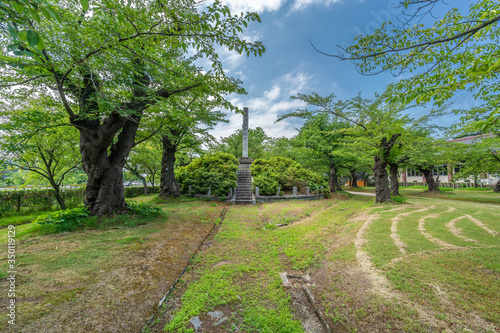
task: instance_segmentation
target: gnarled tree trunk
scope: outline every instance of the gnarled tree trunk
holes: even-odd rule
[[[329,184],[330,192],[335,193],[339,186],[338,181],[338,177],[336,168],[334,162],[331,162],[330,165],[330,169]]]
[[[387,169],[387,162],[383,158],[379,156],[375,156],[374,161],[374,169],[373,167],[375,182],[375,186],[376,202],[381,203],[389,201],[391,198],[391,192],[389,187],[389,183]]]
[[[80,150],[82,157],[83,167],[88,177],[86,189],[86,200],[85,205],[89,208],[91,215],[102,216],[124,211],[126,210],[126,205],[124,196],[123,173],[123,168],[127,157],[134,144],[134,141],[140,118],[136,116],[131,119],[127,119],[118,115],[118,113],[113,113],[100,125],[94,130],[90,130],[92,127],[92,122],[87,122],[85,128],[79,127],[80,131]],[[115,135],[121,129],[117,142],[111,146],[108,154],[108,149]]]
[[[431,169],[426,169],[419,167],[420,172],[422,173],[425,178],[428,187],[428,191],[434,192],[439,191],[438,183],[434,180],[432,173],[432,167],[429,168]]]
[[[499,182],[498,180],[494,189],[494,192],[499,193],[500,191],[500,179]]]
[[[177,150],[177,146],[172,143],[167,136],[162,136],[162,142],[163,146],[162,159],[161,180],[159,196],[164,197],[170,197],[168,196],[176,197],[180,197],[180,187],[177,182],[175,178],[174,170],[175,160],[175,154]]]
[[[402,134],[393,134],[389,140],[384,137],[381,141],[379,147],[381,151],[381,154],[374,157],[374,169],[373,167],[375,181],[375,185],[376,203],[383,203],[391,200],[391,191],[389,187],[388,172],[387,174],[388,159],[390,152],[396,141]]]
[[[400,195],[399,191],[398,172],[398,164],[394,163],[389,163],[390,171],[390,180],[391,178],[390,184],[391,188],[390,188],[392,196],[398,196]]]

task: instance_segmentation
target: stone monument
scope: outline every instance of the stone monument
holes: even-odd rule
[[[250,172],[250,166],[253,161],[252,158],[248,157],[248,144],[249,110],[246,106],[243,109],[244,112],[243,117],[243,139],[242,156],[239,160],[239,166],[237,184],[238,182],[238,187],[236,188],[235,203],[238,204],[255,204],[255,200],[253,198],[252,189],[251,191],[252,180]]]

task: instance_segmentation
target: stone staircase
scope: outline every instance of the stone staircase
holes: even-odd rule
[[[235,204],[253,204],[255,203],[253,198],[251,186],[252,182],[251,174],[249,169],[239,169],[238,172],[237,182],[238,186],[236,189],[235,200]]]

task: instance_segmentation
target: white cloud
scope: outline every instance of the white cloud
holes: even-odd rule
[[[224,47],[220,47],[216,50],[219,55],[225,71],[227,75],[234,70],[239,68],[243,64],[247,58],[246,53],[239,54],[238,52],[233,50],[231,51]],[[251,43],[255,42],[261,39],[261,35],[257,32],[253,32],[253,33],[241,35],[240,38],[241,39]],[[244,79],[240,77],[240,79]]]
[[[222,2],[230,7],[232,14],[238,14],[241,12],[256,12],[261,13],[265,11],[276,11],[280,9],[280,7],[286,2],[283,0],[250,0],[252,1],[246,0],[223,0]]]
[[[265,92],[264,95],[265,98],[271,101],[275,100],[278,96],[279,97],[281,90],[279,86],[278,85],[274,85],[271,90]]]
[[[271,88],[263,92],[261,96],[256,96],[248,99],[243,96],[236,96],[229,99],[232,104],[241,107],[249,107],[249,124],[250,128],[262,127],[269,136],[274,137],[291,137],[298,134],[294,127],[300,127],[300,120],[296,119],[286,119],[275,124],[275,122],[279,116],[305,106],[303,102],[299,100],[291,100],[289,97],[300,92],[306,93],[310,92],[311,86],[312,76],[306,73],[296,70],[281,77],[270,83]],[[231,113],[228,116],[229,123],[221,123],[211,133],[216,137],[226,137],[242,127],[242,115]]]
[[[260,14],[266,11],[272,12],[277,11],[288,1],[284,0],[222,0],[222,3],[228,5],[231,10],[232,14],[238,14],[242,12],[256,12]],[[291,12],[296,11],[302,10],[311,5],[319,5],[328,6],[343,0],[294,0],[291,8]]]
[[[295,11],[299,11],[302,10],[311,5],[319,5],[328,6],[341,1],[342,0],[295,0],[292,6],[291,11],[291,12]]]

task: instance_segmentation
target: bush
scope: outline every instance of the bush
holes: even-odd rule
[[[205,155],[192,161],[188,166],[177,168],[175,172],[176,178],[180,185],[181,193],[187,194],[189,186],[192,186],[193,193],[200,194],[206,194],[210,186],[212,195],[221,197],[228,195],[229,189],[237,186],[237,177],[236,172],[240,163],[233,155],[225,153],[213,153],[215,154]]]
[[[125,187],[124,194],[125,198],[133,198],[142,195],[144,195],[144,187],[142,186],[138,187]],[[148,186],[149,191],[150,193],[154,193],[153,188],[150,186]],[[157,189],[156,187],[155,190]]]
[[[4,191],[0,192],[0,216],[9,215],[22,212],[47,211],[59,206],[55,198],[53,189],[45,189],[41,190],[35,189],[30,190]],[[61,189],[60,192],[68,208],[73,208],[83,203],[83,199],[85,195],[85,187],[74,189]]]
[[[154,216],[158,215],[162,213],[161,209],[157,207],[153,207],[152,205],[145,203],[140,203],[132,201],[127,201],[127,206],[129,213],[141,216]]]
[[[43,226],[46,226],[47,231],[51,233],[67,232],[77,230],[84,222],[88,218],[89,214],[87,208],[81,205],[76,208],[64,210],[57,211],[52,213],[45,214],[38,216],[35,222]]]
[[[277,192],[277,188],[281,185],[279,185],[278,181],[270,177],[265,174],[262,174],[257,176],[253,177],[253,184],[254,188],[259,186],[259,194],[264,195],[275,195]]]
[[[407,198],[402,196],[391,196],[391,200],[395,203],[400,204],[402,204],[407,202]]]
[[[291,190],[296,186],[299,191],[303,191],[307,187],[314,189],[323,186],[325,198],[330,195],[328,184],[326,180],[322,176],[303,167],[298,163],[291,159],[283,157],[274,157],[269,159],[258,159],[253,162],[251,166],[251,171],[254,178],[254,187],[259,187],[260,193],[264,195],[271,195],[276,193],[278,185],[283,190]]]

